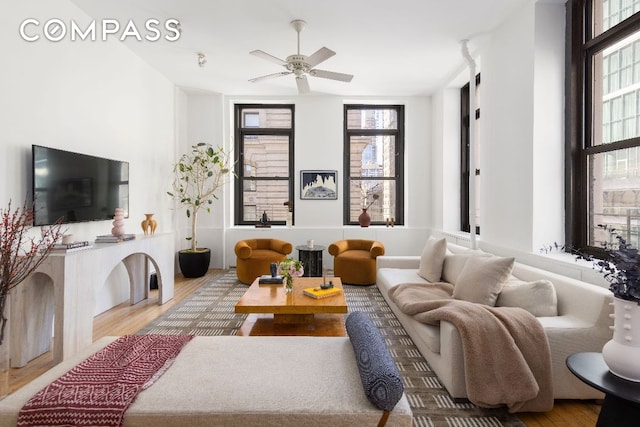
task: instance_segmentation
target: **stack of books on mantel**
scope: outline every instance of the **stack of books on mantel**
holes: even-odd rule
[[[78,242],[64,243],[58,243],[54,244],[53,249],[56,252],[70,252],[83,250],[92,248],[88,241],[76,241]]]
[[[97,236],[95,242],[98,243],[117,243],[121,242],[135,239],[135,234],[125,234],[123,235],[118,236],[110,235],[101,235]]]

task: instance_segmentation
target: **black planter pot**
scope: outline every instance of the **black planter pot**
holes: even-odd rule
[[[179,259],[179,266],[184,277],[189,278],[195,278],[204,276],[208,272],[211,255],[211,250],[207,248],[198,248],[198,252],[184,251],[178,251]]]

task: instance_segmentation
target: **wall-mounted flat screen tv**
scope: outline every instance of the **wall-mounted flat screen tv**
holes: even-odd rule
[[[82,222],[112,219],[116,208],[123,208],[127,218],[129,213],[129,163],[36,145],[32,145],[32,175],[35,217],[34,225],[51,225],[61,218],[64,223]]]

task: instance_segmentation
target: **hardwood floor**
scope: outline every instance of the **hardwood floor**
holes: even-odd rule
[[[152,291],[150,298],[132,306],[127,301],[95,317],[93,337],[94,341],[104,336],[115,336],[127,334],[133,334],[161,314],[165,312],[205,284],[210,276],[220,271],[211,269],[205,277],[194,279],[186,279],[178,274],[175,279],[175,294],[172,300],[161,306],[157,304],[157,291]],[[582,427],[595,426],[600,409],[599,405],[591,401],[560,400],[555,402],[554,410],[546,413],[521,413],[517,416],[529,427]],[[22,368],[15,368],[10,371],[10,393],[20,388],[53,366],[52,353],[48,352],[35,359]]]

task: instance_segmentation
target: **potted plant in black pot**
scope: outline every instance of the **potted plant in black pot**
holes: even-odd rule
[[[208,271],[211,255],[211,248],[199,248],[197,242],[197,218],[201,208],[211,213],[211,206],[218,197],[218,192],[232,173],[230,155],[221,148],[215,148],[209,144],[202,142],[192,146],[191,152],[183,154],[173,168],[174,179],[172,185],[172,190],[166,193],[185,207],[187,217],[191,222],[191,233],[186,239],[190,244],[190,248],[181,250],[178,253],[180,269],[185,277],[192,278],[203,276]]]

